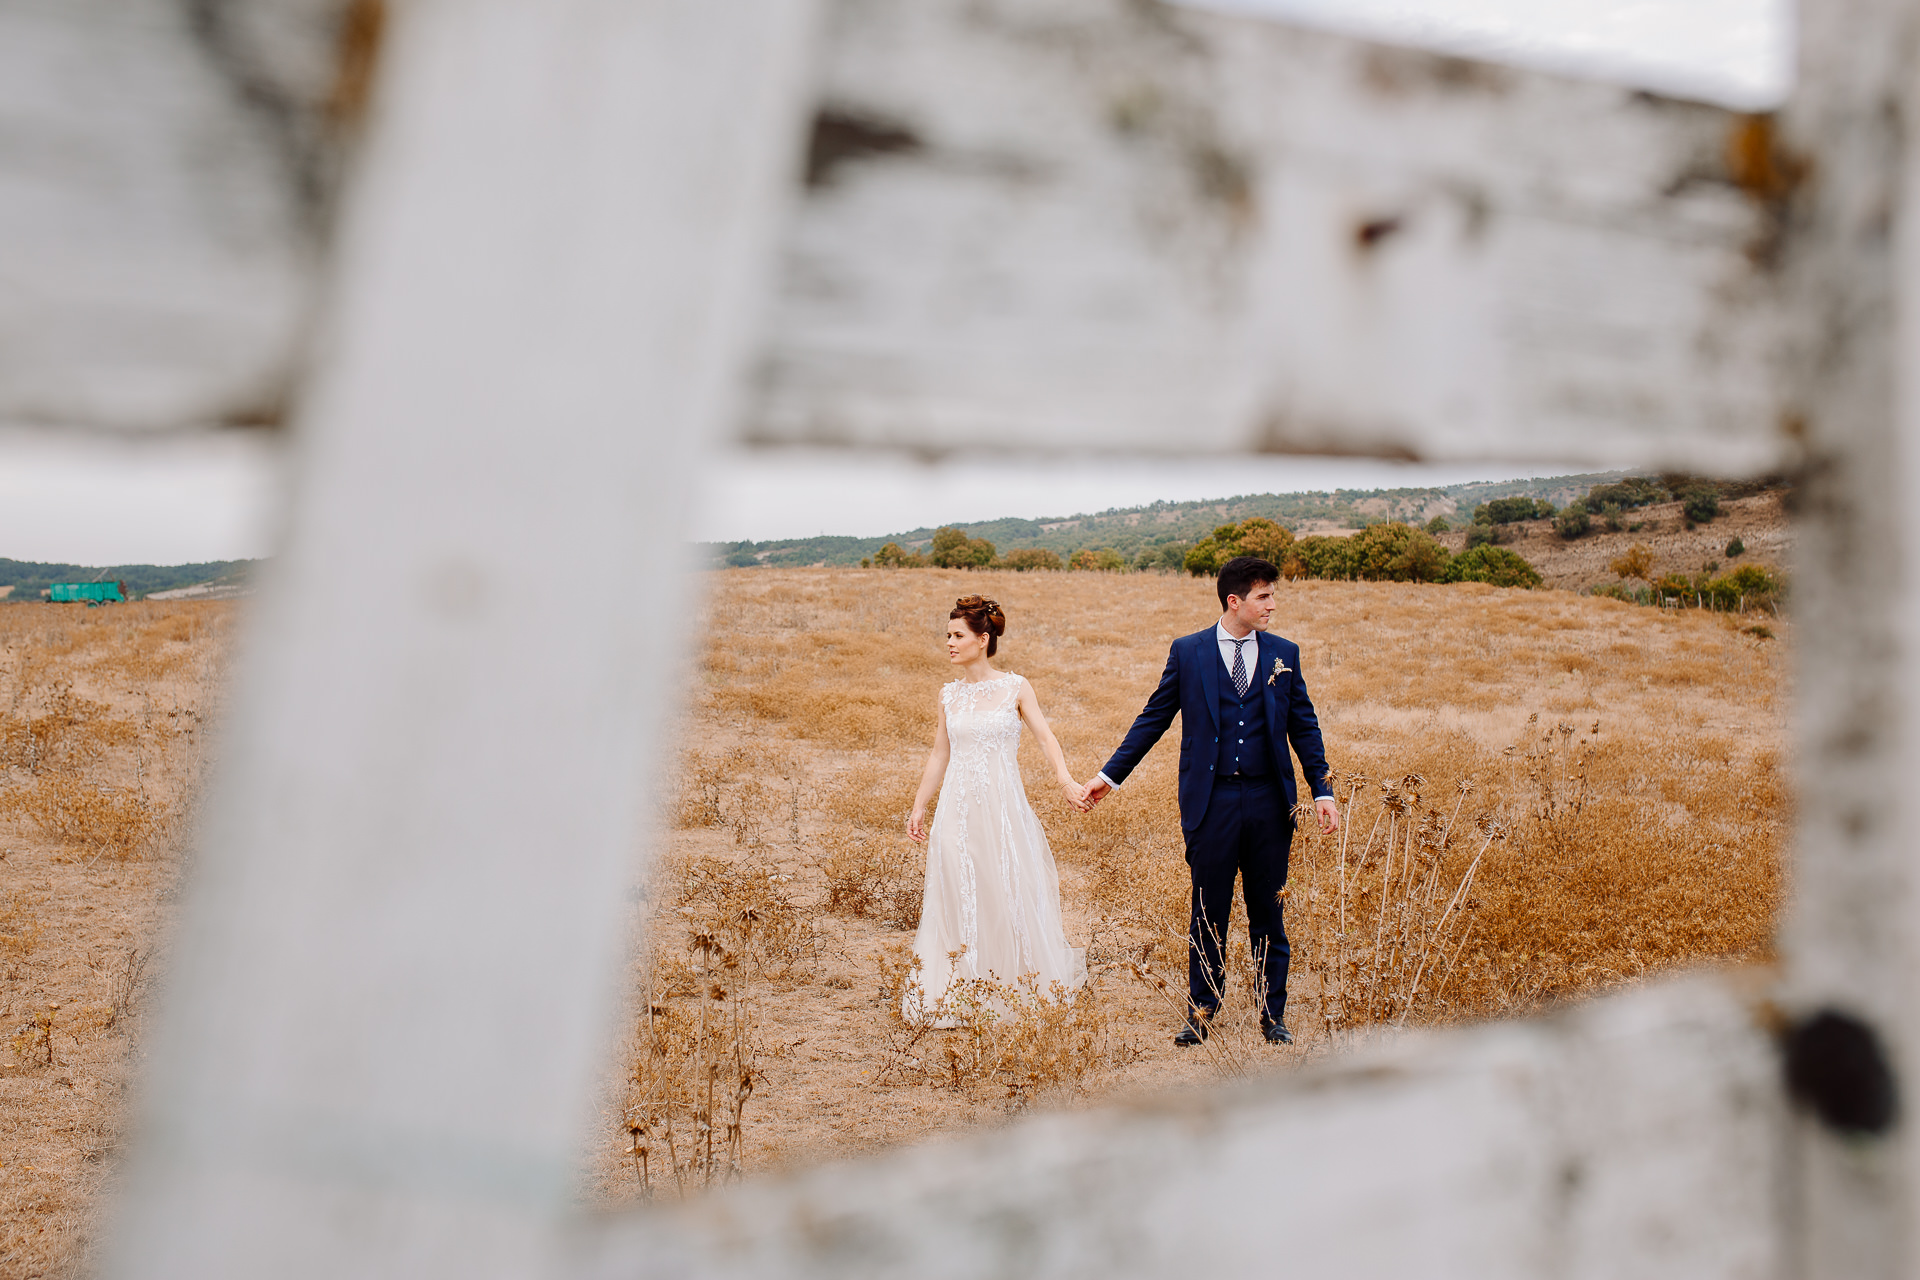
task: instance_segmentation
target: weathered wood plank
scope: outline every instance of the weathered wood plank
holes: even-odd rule
[[[0,420],[101,428],[160,429],[275,420],[287,396],[316,276],[317,239],[331,187],[332,150],[326,116],[337,85],[337,29],[346,0],[5,0],[0,5],[0,287]]]
[[[1123,1109],[1037,1118],[1004,1133],[921,1148],[747,1187],[630,1218],[580,1243],[576,1274],[598,1280],[682,1277],[845,1280],[908,1275],[930,1280],[1006,1277],[1148,1277],[1184,1274],[1498,1278],[1542,1276],[1753,1280],[1778,1274],[1784,1225],[1776,1214],[1785,1124],[1774,1051],[1745,1000],[1715,979],[1695,979],[1590,1004],[1544,1020],[1413,1040],[1304,1072]]]
[[[744,428],[750,441],[895,447],[935,453],[968,448],[1359,453],[1432,458],[1505,457],[1740,470],[1776,465],[1792,451],[1781,435],[1770,260],[1777,213],[1741,162],[1744,122],[1720,109],[1231,17],[1114,0],[838,0],[825,52],[810,187],[793,229],[757,407]]]
[[[417,0],[397,11],[365,152],[334,251],[331,313],[295,433],[299,473],[288,542],[259,598],[152,1058],[145,1132],[110,1273],[125,1276],[525,1276],[538,1270],[569,1201],[574,1157],[613,1007],[626,885],[671,709],[685,591],[675,557],[696,451],[730,413],[797,143],[810,7],[800,0],[713,5],[710,0]]]

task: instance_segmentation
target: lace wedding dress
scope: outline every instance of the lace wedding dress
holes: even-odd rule
[[[928,839],[924,900],[914,947],[920,966],[920,985],[907,990],[902,1011],[910,1021],[952,1025],[952,1018],[942,1004],[953,981],[989,979],[1010,985],[1031,974],[1043,996],[1058,982],[1073,990],[1086,982],[1084,953],[1067,945],[1061,914],[1057,872],[1045,835],[1027,798],[1017,759],[1022,723],[1016,706],[1023,677],[1010,674],[974,684],[960,679],[944,685],[941,697],[950,745],[949,762]]]

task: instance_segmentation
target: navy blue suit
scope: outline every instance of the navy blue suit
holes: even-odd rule
[[[1311,795],[1331,796],[1318,720],[1301,674],[1298,645],[1263,632],[1246,649],[1251,684],[1244,696],[1236,691],[1221,656],[1215,626],[1204,630],[1174,641],[1160,683],[1102,773],[1119,786],[1180,714],[1182,724],[1178,795],[1193,890],[1190,930],[1190,1003],[1206,1015],[1218,1008],[1224,984],[1223,940],[1237,872],[1247,907],[1250,943],[1263,966],[1267,986],[1264,1019],[1283,1021],[1289,951],[1278,892],[1285,884],[1297,786],[1289,746],[1306,774]]]

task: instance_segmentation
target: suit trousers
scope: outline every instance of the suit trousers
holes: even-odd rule
[[[1240,878],[1247,912],[1250,944],[1255,963],[1261,966],[1266,987],[1263,1019],[1270,1022],[1283,1021],[1290,954],[1279,893],[1287,881],[1292,823],[1281,786],[1271,777],[1220,777],[1215,780],[1206,812],[1199,826],[1187,836],[1186,858],[1192,877],[1189,974],[1190,1002],[1193,1008],[1211,1016],[1220,1004],[1225,985],[1223,949],[1236,875]]]

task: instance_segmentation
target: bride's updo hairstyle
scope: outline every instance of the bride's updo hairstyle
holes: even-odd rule
[[[998,603],[979,595],[970,595],[957,600],[948,618],[962,620],[973,634],[988,636],[987,654],[990,658],[997,652],[997,640],[1006,630],[1006,619]]]

